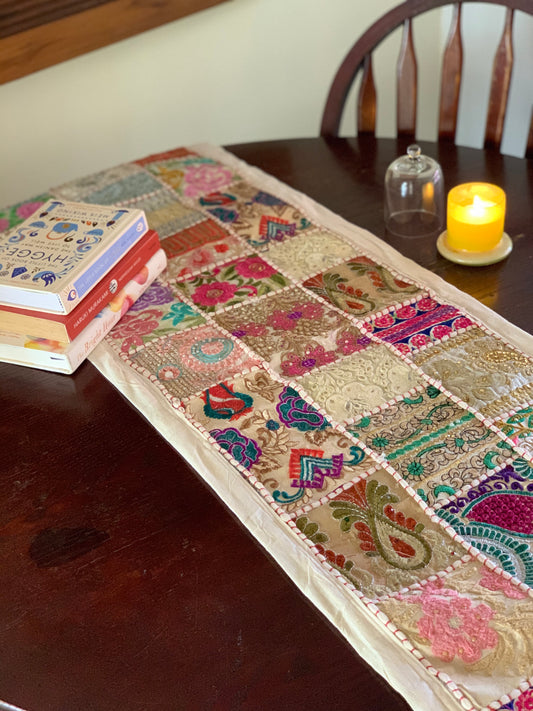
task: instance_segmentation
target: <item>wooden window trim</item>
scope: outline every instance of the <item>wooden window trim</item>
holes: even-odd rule
[[[126,38],[220,3],[227,0],[147,0],[143,2],[136,0],[113,0],[84,11],[74,13],[57,20],[16,33],[0,39],[0,85]]]

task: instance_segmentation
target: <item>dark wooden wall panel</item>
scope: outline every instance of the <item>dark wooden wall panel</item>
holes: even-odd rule
[[[51,3],[44,0],[21,0],[15,4],[10,0],[0,0],[0,85],[64,61],[215,5],[228,0],[55,0]]]

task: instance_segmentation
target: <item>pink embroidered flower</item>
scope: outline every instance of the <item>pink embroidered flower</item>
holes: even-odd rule
[[[17,208],[16,213],[19,218],[25,219],[30,216],[37,211],[40,206],[44,204],[44,201],[36,201],[24,203]]]
[[[207,306],[214,306],[217,304],[226,302],[233,298],[238,288],[239,287],[228,282],[213,282],[215,283],[203,284],[196,288],[191,297],[194,302],[200,305]]]
[[[264,324],[253,322],[243,324],[237,329],[232,332],[232,336],[233,335],[238,338],[242,338],[246,336],[255,337],[260,337],[266,335],[267,329]]]
[[[529,596],[516,585],[502,575],[488,569],[489,568],[484,568],[483,575],[479,584],[489,590],[496,591],[501,591],[507,597],[511,599],[523,599]]]
[[[180,377],[181,373],[180,369],[176,366],[172,365],[165,365],[160,368],[157,373],[158,380],[168,381],[169,380],[175,380]]]
[[[241,276],[245,278],[260,279],[269,277],[276,273],[276,270],[261,258],[256,256],[252,256],[235,262],[234,267],[236,272]]]
[[[397,310],[396,313],[397,318],[404,320],[412,318],[416,315],[416,309],[412,306],[406,306]]]
[[[320,319],[323,315],[323,307],[317,303],[307,302],[305,303],[296,303],[289,310],[285,311],[278,310],[274,311],[271,317],[271,325],[278,330],[294,330],[299,320],[303,318],[310,320]]]
[[[281,361],[281,369],[284,375],[291,376],[303,375],[313,368],[332,362],[336,360],[336,356],[334,351],[326,351],[321,345],[317,345],[313,348],[308,348],[303,357],[295,353],[290,353]]]
[[[352,331],[348,330],[344,330],[338,334],[336,341],[337,350],[345,355],[349,355],[365,347],[370,342],[368,338],[358,339],[358,335]]]
[[[460,317],[456,319],[453,323],[453,327],[455,330],[464,329],[469,327],[473,325],[473,323],[470,318],[469,318],[465,316],[464,317]]]
[[[232,175],[231,171],[221,165],[213,164],[200,164],[202,165],[190,166],[186,169],[185,178],[186,186],[184,191],[184,195],[191,198],[195,198],[202,194],[221,188],[229,184],[232,179]]]
[[[124,339],[120,350],[127,353],[131,347],[139,346],[143,344],[143,340],[142,336],[148,335],[158,328],[159,324],[159,319],[162,315],[162,311],[154,309],[148,309],[138,313],[133,313],[125,315],[110,332],[111,337],[117,339]]]
[[[381,316],[375,319],[374,324],[375,327],[380,329],[387,328],[393,325],[395,321],[394,317],[389,313]]]
[[[409,339],[409,343],[413,349],[417,349],[421,348],[430,342],[430,340],[428,336],[424,334],[416,334]]]
[[[533,711],[533,689],[529,688],[518,697],[515,701],[514,707],[515,711]]]
[[[441,324],[434,327],[431,331],[432,337],[436,340],[440,340],[449,335],[452,331],[452,329],[449,325]]]
[[[432,310],[437,307],[437,303],[431,297],[427,297],[420,300],[416,303],[417,308],[421,311],[428,311]]]
[[[408,356],[411,354],[411,350],[408,344],[404,343],[396,343],[394,345],[397,350],[404,355]]]
[[[420,634],[431,642],[432,652],[445,662],[451,662],[458,655],[467,665],[477,662],[481,657],[484,650],[494,648],[498,642],[498,634],[488,625],[495,612],[485,603],[474,605],[469,598],[460,596],[457,591],[444,588],[442,579],[426,585],[419,600],[425,615],[418,620],[418,627]]]

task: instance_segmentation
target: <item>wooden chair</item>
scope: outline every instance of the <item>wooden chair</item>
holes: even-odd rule
[[[356,42],[346,56],[337,72],[331,85],[322,118],[320,134],[324,136],[337,136],[348,93],[358,74],[362,71],[362,78],[357,99],[356,124],[358,133],[375,134],[377,101],[372,69],[372,53],[391,32],[403,24],[403,33],[397,67],[397,135],[415,138],[417,94],[417,63],[413,41],[413,18],[429,10],[446,5],[454,4],[451,26],[443,57],[438,130],[439,139],[455,140],[463,55],[461,29],[461,16],[462,2],[453,3],[448,0],[407,0],[388,12],[374,23]],[[468,2],[488,2],[507,7],[503,32],[494,59],[484,142],[486,147],[500,148],[513,63],[512,28],[514,11],[518,9],[533,16],[533,0],[468,0]],[[531,119],[526,155],[533,158],[533,118]]]

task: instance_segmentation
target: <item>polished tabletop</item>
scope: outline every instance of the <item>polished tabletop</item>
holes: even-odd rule
[[[0,589],[0,699],[30,711],[202,710],[323,709],[349,708],[355,711],[403,711],[410,708],[388,684],[375,674],[303,595],[188,465],[88,361],[72,377],[0,363],[1,440],[2,444],[0,531],[1,584]],[[533,314],[530,303],[533,250],[533,164],[529,161],[480,150],[422,143],[422,151],[442,163],[446,187],[482,179],[505,188],[508,202],[506,229],[515,246],[507,260],[487,267],[463,267],[447,261],[436,251],[435,238],[395,238],[385,233],[383,218],[383,178],[388,164],[405,150],[405,141],[361,138],[345,139],[296,139],[229,146],[234,154],[310,196],[344,218],[373,232],[419,263],[475,297],[523,329],[533,333]]]

